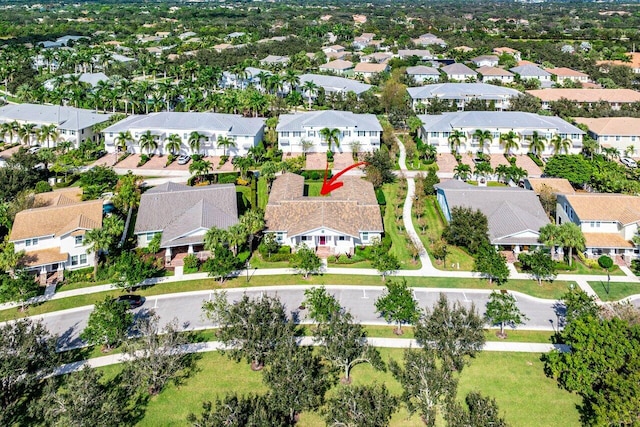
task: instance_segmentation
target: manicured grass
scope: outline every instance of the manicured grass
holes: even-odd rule
[[[305,195],[309,197],[319,197],[321,196],[320,192],[322,188],[323,182],[313,181],[305,181]]]
[[[490,187],[507,187],[507,185],[501,182],[495,181],[487,181],[487,186]],[[468,184],[477,186],[479,182],[475,181],[466,181]]]
[[[574,260],[572,264],[577,269],[573,270],[559,270],[558,273],[561,274],[575,274],[598,275],[607,275],[607,270],[597,266],[593,268],[589,268],[588,266],[577,260]],[[612,276],[624,276],[625,272],[624,274],[616,264],[610,269],[609,274]]]
[[[548,425],[556,425],[560,419],[563,426],[579,426],[576,406],[580,398],[558,388],[554,380],[545,377],[539,354],[519,353],[494,353],[484,352],[471,361],[471,365],[465,368],[460,376],[458,399],[462,400],[468,392],[476,390],[496,399],[501,413],[510,425],[522,427]],[[262,381],[262,372],[252,372],[246,362],[237,363],[218,353],[205,353],[197,363],[199,371],[178,387],[171,384],[157,396],[151,398],[147,406],[145,416],[138,425],[143,426],[174,425],[186,425],[186,418],[189,413],[200,413],[202,401],[211,401],[233,392],[240,394],[263,393],[268,391]],[[352,370],[353,385],[384,383],[395,396],[401,393],[401,387],[389,372],[375,371],[370,365],[362,364]],[[410,417],[402,406],[392,419],[390,425],[419,427],[423,424],[417,415]],[[304,426],[325,426],[319,413],[303,413],[299,425]],[[404,351],[399,349],[379,349],[386,362],[391,358],[400,361]],[[121,364],[101,369],[109,376],[114,376],[121,368]],[[329,391],[329,396],[334,393],[339,385]]]
[[[398,230],[394,213],[396,197],[399,190],[397,182],[393,184],[384,184],[383,190],[387,205],[386,206],[384,218],[383,218],[385,234],[391,237],[392,244],[390,252],[397,257],[402,269],[419,269],[421,266],[419,261],[412,260],[411,253],[409,252],[406,232]]]
[[[356,262],[352,264],[339,264],[335,262],[335,258],[330,256],[327,260],[328,264],[328,267],[333,268],[359,268],[368,269],[373,268],[370,261],[362,261]]]
[[[504,328],[508,336],[505,340],[497,338],[496,333],[500,331],[496,329],[485,330],[485,341],[510,342],[522,342],[545,343],[551,342],[551,339],[555,332],[545,331],[511,330],[511,328]]]
[[[268,185],[266,180],[264,177],[260,177],[258,181],[257,187],[257,191],[258,205],[260,209],[264,210],[267,204],[268,200]]]
[[[606,280],[604,281],[592,281],[588,283],[603,301],[616,301],[631,295],[640,294],[640,283],[626,282],[611,282],[608,286]]]
[[[290,266],[289,261],[283,261],[271,262],[263,258],[261,254],[257,250],[253,252],[251,257],[250,262],[252,268],[289,268]]]

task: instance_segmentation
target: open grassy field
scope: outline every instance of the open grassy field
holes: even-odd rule
[[[463,370],[460,376],[458,398],[462,400],[468,392],[476,390],[496,399],[501,413],[512,426],[525,427],[560,425],[569,427],[579,425],[578,413],[575,407],[579,400],[576,396],[559,389],[554,380],[545,377],[539,354],[519,353],[496,353],[484,352],[471,361],[471,365]],[[198,372],[178,387],[170,384],[162,393],[150,399],[145,416],[138,425],[143,426],[184,426],[189,412],[199,413],[202,401],[215,399],[231,392],[243,394],[266,392],[261,372],[252,372],[246,363],[236,363],[217,353],[205,353],[198,362]],[[357,365],[352,372],[354,384],[384,383],[393,394],[400,394],[402,388],[389,372],[377,372],[368,365]],[[405,409],[401,408],[392,418],[391,425],[417,427],[423,425],[417,416],[409,417]],[[318,413],[304,413],[298,425],[313,427],[326,425]],[[386,362],[391,358],[402,360],[402,349],[379,349]],[[119,364],[103,369],[108,376],[113,375],[120,370]]]
[[[589,284],[603,301],[616,301],[631,295],[640,294],[640,283],[628,282],[612,282],[608,285],[606,280],[604,281],[590,281]]]

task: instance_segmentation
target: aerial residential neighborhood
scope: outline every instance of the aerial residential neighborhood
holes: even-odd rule
[[[0,424],[10,426],[452,426],[633,426],[640,420],[640,389],[636,366],[640,356],[640,69],[640,8],[636,3],[594,2],[329,1],[245,2],[238,1],[31,3],[20,0],[0,4],[0,397]]]

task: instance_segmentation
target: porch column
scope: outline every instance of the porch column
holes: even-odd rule
[[[188,254],[193,254],[194,252],[193,246],[191,243],[188,247]]]
[[[64,263],[59,263],[58,266],[57,275],[58,273],[58,281],[60,282],[64,280]]]
[[[45,266],[41,266],[39,277],[40,285],[45,286],[46,286],[47,282],[47,271]]]

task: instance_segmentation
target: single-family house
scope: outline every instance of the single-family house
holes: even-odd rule
[[[347,54],[347,53],[344,46],[339,45],[332,45],[322,49],[328,59],[332,60],[335,59],[340,59],[344,58]]]
[[[362,76],[367,82],[374,76],[381,73],[389,71],[389,66],[385,63],[375,63],[361,62],[355,65],[354,72],[356,76]]]
[[[327,256],[331,254],[352,254],[356,246],[369,245],[380,239],[384,231],[379,207],[372,184],[362,178],[353,176],[344,176],[340,179],[343,185],[326,196],[314,197],[304,196],[304,177],[286,172],[273,182],[265,212],[266,233],[273,233],[279,243],[294,248],[303,245],[315,250],[321,256]]]
[[[539,87],[548,87],[552,86],[551,73],[541,68],[536,65],[522,65],[515,67],[511,68],[509,71],[513,73],[522,81],[533,79],[539,81],[541,86]]]
[[[285,66],[289,63],[290,59],[288,56],[268,55],[267,57],[263,58],[260,62],[261,65],[266,66],[276,65],[277,64]]]
[[[611,147],[617,149],[620,153],[630,157],[636,157],[640,156],[640,118],[630,117],[618,117],[586,118],[578,117],[573,119],[575,123],[587,126],[589,136],[598,142],[601,147],[607,148]]]
[[[156,234],[161,234],[160,243],[160,248],[165,250],[165,263],[170,264],[173,258],[194,253],[202,259],[209,255],[203,248],[205,234],[212,227],[226,229],[238,223],[238,216],[236,192],[234,184],[222,184],[193,187],[173,182],[169,182],[150,189],[142,194],[134,228],[134,232],[139,247],[146,247]]]
[[[576,192],[568,180],[563,178],[551,178],[547,177],[543,178],[526,177],[523,182],[525,189],[532,190],[538,195],[546,188],[553,193],[558,194],[572,194]]]
[[[559,84],[563,84],[566,80],[571,81],[578,83],[585,83],[589,82],[589,75],[576,70],[564,67],[558,67],[554,68],[550,68],[544,69],[552,75],[552,80]]]
[[[484,83],[494,81],[498,81],[503,84],[512,83],[514,80],[514,74],[508,71],[501,68],[488,66],[483,66],[476,69],[476,71],[479,75],[479,80]]]
[[[583,131],[558,117],[541,115],[523,112],[466,111],[462,112],[450,112],[439,115],[421,115],[417,117],[424,123],[420,130],[420,135],[423,141],[436,147],[437,151],[441,153],[448,153],[452,151],[450,136],[456,131],[460,132],[465,136],[459,140],[459,146],[455,147],[459,153],[475,153],[479,151],[481,143],[474,134],[478,130],[485,130],[490,132],[492,137],[491,141],[483,141],[483,151],[493,154],[503,154],[507,151],[513,154],[524,154],[530,151],[530,143],[529,139],[535,131],[541,137],[549,141],[556,135],[570,142],[569,153],[574,154],[579,153],[582,148]],[[505,151],[503,135],[511,132],[515,134],[514,143],[517,144]],[[540,154],[553,154],[553,147],[548,143]]]
[[[299,76],[300,84],[298,89],[306,99],[307,94],[303,87],[306,81],[310,81],[323,88],[326,93],[340,93],[345,94],[349,92],[354,92],[357,96],[369,90],[372,86],[358,81],[342,77],[313,74],[304,74]],[[312,93],[312,100],[318,94]]]
[[[477,78],[477,73],[466,65],[459,63],[455,63],[442,67],[441,70],[447,77],[449,81],[464,82],[468,80],[473,80]]]
[[[406,59],[415,56],[424,61],[428,60],[433,59],[433,54],[429,50],[419,49],[399,49],[398,52],[398,57],[401,59]]]
[[[508,54],[512,56],[517,60],[515,61],[519,61],[522,59],[521,56],[521,52],[515,49],[514,49],[507,47],[497,47],[499,48],[494,48],[492,52],[496,55],[500,56],[504,54]]]
[[[9,122],[16,122],[21,125],[30,124],[35,124],[37,129],[45,125],[55,125],[58,138],[51,137],[41,142],[42,145],[51,148],[55,147],[59,141],[70,141],[76,149],[84,141],[97,141],[97,136],[93,130],[93,126],[108,121],[112,114],[97,113],[91,110],[65,106],[33,104],[11,104],[0,107],[0,123]],[[21,137],[14,135],[6,141],[19,142]],[[30,145],[36,142],[35,133],[26,142]]]
[[[442,39],[430,33],[425,34],[421,35],[417,38],[411,41],[417,46],[422,46],[437,45],[441,47],[446,47],[446,42]]]
[[[380,148],[382,128],[376,116],[372,114],[357,114],[346,111],[323,110],[296,114],[284,114],[280,116],[276,130],[278,137],[278,148],[287,153],[304,153],[304,142],[311,143],[305,152],[326,152],[328,148],[328,142],[322,135],[320,131],[325,128],[339,130],[338,141],[339,146],[332,146],[333,151],[346,152],[371,152]]]
[[[406,67],[406,73],[417,83],[424,84],[425,82],[434,83],[438,82],[440,78],[440,72],[436,68],[424,66],[415,66],[411,67]]]
[[[390,59],[394,56],[393,55],[389,53],[383,52],[374,52],[374,53],[367,55],[362,56],[361,58],[361,62],[378,63],[385,63]]]
[[[574,194],[559,194],[557,198],[556,223],[572,222],[580,226],[585,238],[587,256],[596,258],[604,254],[612,257],[621,256],[626,262],[639,256],[639,247],[631,241],[638,233],[640,221],[640,197],[636,196],[617,194],[585,193],[578,193]]]
[[[339,59],[334,60],[319,66],[320,71],[336,73],[341,75],[346,73],[354,69],[354,64],[350,61]]]
[[[449,101],[455,103],[460,111],[464,110],[465,104],[470,101],[476,99],[482,100],[492,104],[499,111],[509,109],[511,98],[519,96],[521,93],[514,89],[483,83],[441,83],[427,85],[420,87],[411,87],[406,89],[411,98],[413,110],[419,110],[424,106],[428,105],[434,99]]]
[[[499,62],[499,58],[495,55],[482,55],[472,58],[471,61],[478,67],[497,67]]]
[[[596,65],[600,67],[600,70],[606,72],[610,66],[623,66],[631,68],[634,74],[640,74],[640,52],[626,53],[630,58],[630,62],[618,60],[610,60],[596,61]]]
[[[483,187],[471,185],[457,180],[449,180],[435,185],[438,204],[447,222],[451,221],[451,213],[454,207],[470,208],[481,212],[487,217],[490,243],[504,250],[511,250],[515,253],[531,250],[542,245],[538,241],[540,228],[546,225],[550,222],[538,198],[534,192],[517,187]]]
[[[552,88],[550,89],[528,90],[527,93],[541,100],[543,109],[550,109],[550,103],[565,99],[578,104],[589,105],[601,102],[608,102],[613,110],[619,110],[622,105],[640,102],[640,92],[630,89],[578,89]]]
[[[93,266],[96,254],[90,251],[84,240],[85,233],[91,230],[102,227],[103,213],[103,200],[96,200],[81,202],[73,191],[56,192],[47,194],[48,199],[39,201],[40,207],[20,211],[16,215],[9,239],[14,245],[14,250],[18,252],[24,250],[26,254],[24,261],[26,269],[38,273],[42,285],[52,280],[63,281],[65,268],[70,270]]]
[[[171,135],[177,135],[181,143],[179,153],[184,154],[195,152],[210,156],[218,156],[222,155],[237,156],[246,155],[249,149],[262,140],[264,128],[264,118],[249,118],[239,115],[216,113],[188,112],[159,112],[146,115],[132,115],[106,128],[102,132],[105,143],[105,150],[110,153],[116,152],[121,148],[118,144],[126,143],[126,151],[137,153],[149,152],[157,154],[169,153],[165,146],[166,142]],[[153,137],[154,143],[141,149],[141,138],[148,130]],[[194,131],[200,135],[200,146],[198,150],[193,150],[190,146],[190,140]],[[120,132],[129,132],[132,140],[120,141]],[[229,139],[231,143],[219,144],[221,140]]]
[[[375,37],[375,33],[364,33],[359,36],[355,37],[355,38],[352,44],[353,48],[357,50],[362,50],[371,44],[371,43]]]

